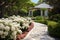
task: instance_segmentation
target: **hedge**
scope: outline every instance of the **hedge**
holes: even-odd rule
[[[60,38],[60,23],[55,22],[53,21],[49,21],[48,24],[48,31],[49,35],[53,36],[54,37]]]

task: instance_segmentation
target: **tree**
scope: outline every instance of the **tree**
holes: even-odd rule
[[[30,1],[28,1],[24,7],[21,9],[25,9],[28,13],[30,7],[34,7],[35,5],[36,4]]]
[[[54,7],[52,11],[52,13],[56,14],[60,14],[60,0],[46,0],[46,2]]]
[[[42,3],[44,0],[39,0],[38,4]]]
[[[13,15],[13,14],[18,12],[18,10],[24,7],[27,1],[28,2],[30,0],[0,0],[0,17],[9,15]]]
[[[56,21],[59,21],[60,19],[60,15],[59,17],[60,13],[60,0],[46,0],[46,2],[52,6],[53,6],[52,12],[51,10],[49,13],[49,19]]]
[[[29,0],[29,1],[25,3],[23,7],[19,10],[18,14],[27,16],[29,11],[30,6],[31,7],[34,7],[35,5],[36,4],[30,1],[32,0]],[[21,13],[23,14],[20,14]]]

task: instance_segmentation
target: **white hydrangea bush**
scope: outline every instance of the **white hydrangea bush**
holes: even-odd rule
[[[4,18],[0,19],[0,38],[3,38],[1,39],[5,38],[5,40],[12,40],[10,39],[16,40],[17,33],[18,34],[22,34],[23,31],[21,30],[25,28],[25,29],[29,27],[29,23],[32,22],[31,19],[25,18],[18,16],[12,15],[14,16],[7,17],[9,18]]]

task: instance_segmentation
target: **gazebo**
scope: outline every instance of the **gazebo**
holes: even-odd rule
[[[40,9],[41,13],[41,17],[42,16],[48,17],[48,9],[52,9],[53,7],[49,5],[44,2],[34,7],[34,9]],[[33,12],[31,8],[30,8],[28,16],[32,15],[33,17]],[[43,14],[44,12],[44,16]]]

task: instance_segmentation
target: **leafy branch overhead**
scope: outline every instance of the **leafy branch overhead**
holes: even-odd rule
[[[34,2],[33,4],[30,0],[0,0],[0,12],[1,16],[6,15],[4,14],[8,15],[9,14],[11,15],[18,12],[18,10],[22,10],[20,9],[24,8],[28,9],[28,7],[34,6]],[[11,14],[9,13],[13,13]]]

